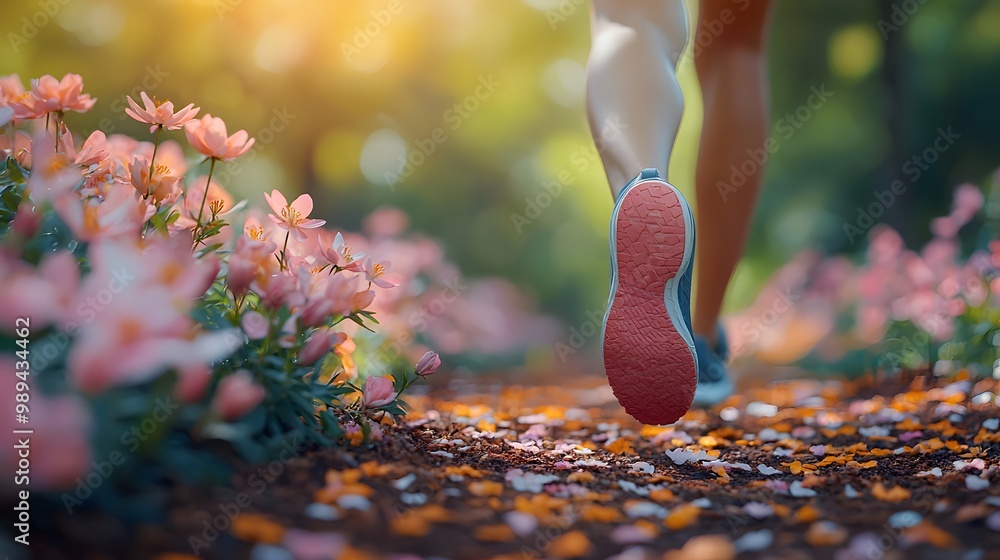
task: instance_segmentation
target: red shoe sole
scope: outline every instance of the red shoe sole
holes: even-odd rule
[[[679,278],[688,264],[685,259],[687,230],[682,199],[677,191],[661,180],[646,180],[634,185],[623,195],[613,228],[615,233],[614,247],[618,278],[606,319],[604,337],[604,363],[609,382],[618,400],[629,414],[644,424],[670,424],[682,417],[690,407],[697,384],[697,367],[692,349],[688,342],[691,338],[682,317],[675,315],[676,325],[668,314],[664,292],[668,281]],[[687,341],[678,330],[683,329],[688,336]]]

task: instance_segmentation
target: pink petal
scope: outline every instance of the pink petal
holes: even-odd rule
[[[304,218],[310,215],[313,209],[313,201],[310,195],[306,194],[302,194],[291,203],[291,207],[299,212]]]
[[[306,219],[299,223],[298,227],[309,229],[318,228],[323,226],[326,222],[325,220],[315,219]]]
[[[273,211],[280,215],[283,210],[287,207],[287,200],[279,190],[275,189],[270,194],[266,193],[264,195],[268,204]]]

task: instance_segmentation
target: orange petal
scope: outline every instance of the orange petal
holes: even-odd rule
[[[239,539],[248,542],[270,544],[276,544],[281,542],[284,536],[285,528],[279,524],[263,516],[250,513],[244,513],[233,520],[230,532]]]

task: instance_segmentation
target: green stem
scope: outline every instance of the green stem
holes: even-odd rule
[[[55,137],[54,153],[58,154],[59,150],[60,134],[59,125],[61,121],[61,113],[56,113],[56,118],[54,119]]]
[[[214,168],[217,160],[215,157],[211,158],[210,170],[207,179],[206,183],[205,190],[199,212],[196,222],[200,227],[209,190],[211,179],[214,172]]]
[[[162,129],[162,124],[157,127],[154,143],[154,147],[151,158],[150,162],[149,173],[149,182],[152,183],[153,178],[154,166],[155,158],[157,153],[160,136]]]
[[[205,186],[205,190],[196,222],[194,240],[195,245],[196,247],[200,240],[198,234],[198,230],[203,227],[201,222],[207,199],[213,173],[214,173],[214,168],[217,160],[213,157],[211,160],[210,169]]]
[[[45,131],[47,134],[49,128],[51,113],[47,113],[46,116],[45,127]]]
[[[290,231],[286,231],[286,235],[281,253],[281,257],[280,268],[283,272],[285,270],[287,261],[286,254],[289,237]]]

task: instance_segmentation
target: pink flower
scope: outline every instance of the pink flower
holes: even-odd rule
[[[264,276],[269,276],[276,272],[277,266],[273,256],[277,248],[275,244],[269,241],[256,239],[251,236],[244,235],[237,239],[235,248],[228,262],[227,285],[234,295],[242,296],[254,281]]]
[[[382,207],[375,210],[365,218],[363,225],[366,232],[372,236],[377,238],[382,237],[396,237],[403,233],[409,226],[409,219],[406,213],[399,209],[391,207]]]
[[[254,311],[246,311],[241,318],[241,325],[243,330],[251,340],[259,340],[266,337],[270,329],[269,321],[261,313]]]
[[[239,370],[223,378],[218,387],[211,406],[214,411],[224,420],[233,421],[242,417],[262,403],[266,395],[265,389],[254,381],[250,372],[246,370]]]
[[[192,120],[185,125],[185,134],[190,144],[200,153],[207,157],[225,160],[233,159],[247,152],[253,145],[255,140],[249,137],[245,130],[240,130],[229,137],[224,120],[206,114],[199,119]]]
[[[195,364],[190,366],[179,369],[177,382],[174,388],[174,396],[183,403],[193,403],[201,400],[204,396],[208,388],[212,375],[211,368],[206,364]]]
[[[335,332],[330,329],[323,328],[315,331],[306,342],[300,352],[297,360],[300,365],[312,365],[325,356],[332,349],[334,345],[345,342],[347,337],[344,333]]]
[[[17,210],[10,224],[11,230],[27,239],[33,237],[41,224],[42,216],[36,212],[29,201],[22,201]]]
[[[24,119],[37,118],[49,113],[72,111],[82,113],[90,110],[96,102],[89,94],[82,94],[83,83],[82,77],[77,74],[68,73],[60,81],[50,75],[45,75],[31,81],[31,91],[9,104],[15,112],[15,117]]]
[[[952,209],[952,215],[958,219],[963,225],[971,220],[982,207],[985,201],[984,195],[980,189],[974,185],[966,183],[958,187],[954,194]]]
[[[183,368],[207,364],[232,353],[236,343],[243,341],[228,331],[214,331],[192,338],[190,318],[178,313],[175,305],[164,295],[133,288],[115,296],[112,306],[92,315],[97,319],[81,328],[81,334],[74,343],[67,359],[69,380],[78,388],[89,393],[98,393],[116,386],[142,383],[153,379],[171,367]]]
[[[260,278],[251,283],[251,289],[260,296],[260,303],[271,309],[278,309],[287,303],[292,304],[298,303],[301,296],[297,292],[298,286],[298,282],[295,277],[284,274],[276,274]]]
[[[441,364],[441,360],[438,354],[432,351],[428,351],[417,361],[415,368],[416,373],[421,376],[427,376],[432,374],[437,371]]]
[[[17,130],[12,137],[9,133],[0,135],[0,158],[15,157],[19,164],[23,167],[28,168],[32,168],[31,151],[31,137],[22,131]]]
[[[373,290],[364,290],[356,293],[350,298],[351,310],[352,313],[364,310],[372,304],[376,295]]]
[[[385,376],[378,377],[369,377],[364,386],[362,402],[366,408],[377,408],[385,406],[393,402],[398,396],[394,388],[392,378]]]
[[[8,107],[10,102],[14,101],[25,93],[24,87],[19,75],[15,74],[0,76],[0,107]]]
[[[83,200],[76,196],[65,196],[58,199],[55,205],[58,214],[67,224],[79,240],[86,241],[125,235],[137,235],[145,221],[155,212],[155,208],[140,198],[132,188],[112,188],[104,200],[94,198]]]
[[[55,139],[49,134],[42,134],[31,142],[31,152],[33,156],[32,168],[27,183],[32,199],[37,202],[52,201],[57,199],[81,181],[83,177],[81,172],[64,153],[55,153]]]
[[[191,238],[153,236],[141,243],[133,239],[101,239],[89,244],[88,256],[92,269],[75,292],[70,308],[77,312],[81,324],[67,360],[69,378],[76,387],[88,392],[99,392],[114,386],[147,382],[171,368],[181,369],[212,363],[231,354],[244,340],[242,334],[233,329],[208,331],[197,329],[190,313],[195,301],[205,290],[218,271],[217,259],[197,259],[190,253]]]
[[[144,158],[136,157],[129,167],[129,178],[132,185],[143,198],[151,198],[156,204],[169,205],[174,203],[180,198],[181,190],[178,184],[181,177],[171,173],[170,169],[162,165],[156,165],[153,170],[153,174],[150,178],[149,169],[149,162]]]
[[[962,225],[959,220],[949,215],[950,216],[939,217],[932,220],[931,225],[931,229],[935,236],[943,238],[954,238],[958,233]]]
[[[64,141],[62,146],[64,153],[78,165],[86,167],[100,163],[108,158],[109,152],[106,147],[106,137],[103,132],[96,130],[89,136],[81,147],[79,151],[76,151],[71,134],[67,131],[63,136]]]
[[[169,101],[162,102],[150,99],[145,92],[141,92],[140,96],[145,107],[141,107],[128,95],[126,99],[130,107],[124,109],[127,115],[140,122],[150,124],[150,133],[154,132],[158,127],[174,130],[180,129],[194,118],[200,109],[190,104],[175,113],[173,103]]]
[[[354,311],[355,295],[358,293],[356,289],[356,278],[343,274],[334,274],[329,279],[326,285],[324,295],[329,300],[331,313],[335,313],[346,316]]]
[[[331,264],[343,270],[358,271],[362,263],[360,259],[364,257],[364,253],[353,254],[350,246],[346,243],[342,234],[338,231],[331,245],[328,241],[330,237],[321,234],[319,250],[320,255]]]
[[[10,262],[0,258],[0,308],[0,320],[12,326],[18,317],[31,317],[33,328],[42,328],[48,325],[62,326],[64,318],[68,317],[73,306],[73,298],[79,284],[80,274],[76,258],[69,251],[63,250],[45,256],[37,268],[31,267],[13,257]]]
[[[277,215],[270,213],[269,217],[273,223],[280,228],[288,231],[293,238],[300,242],[306,241],[307,237],[305,229],[319,228],[325,224],[325,220],[307,218],[313,209],[313,202],[311,196],[307,194],[300,195],[290,205],[282,193],[275,189],[269,194],[265,193],[265,198],[269,206]]]
[[[367,257],[363,262],[361,268],[368,282],[372,283],[382,288],[391,288],[397,285],[384,278],[384,274],[390,269],[391,263],[387,261],[376,262],[372,257]]]
[[[208,176],[199,176],[190,184],[179,208],[180,215],[173,226],[178,229],[187,229],[194,228],[197,224],[197,219],[202,210],[202,203],[205,196],[206,184],[208,180]],[[213,179],[208,186],[207,198],[204,202],[204,212],[203,219],[206,223],[213,212],[218,216],[226,216],[235,210],[234,200],[232,195]]]

